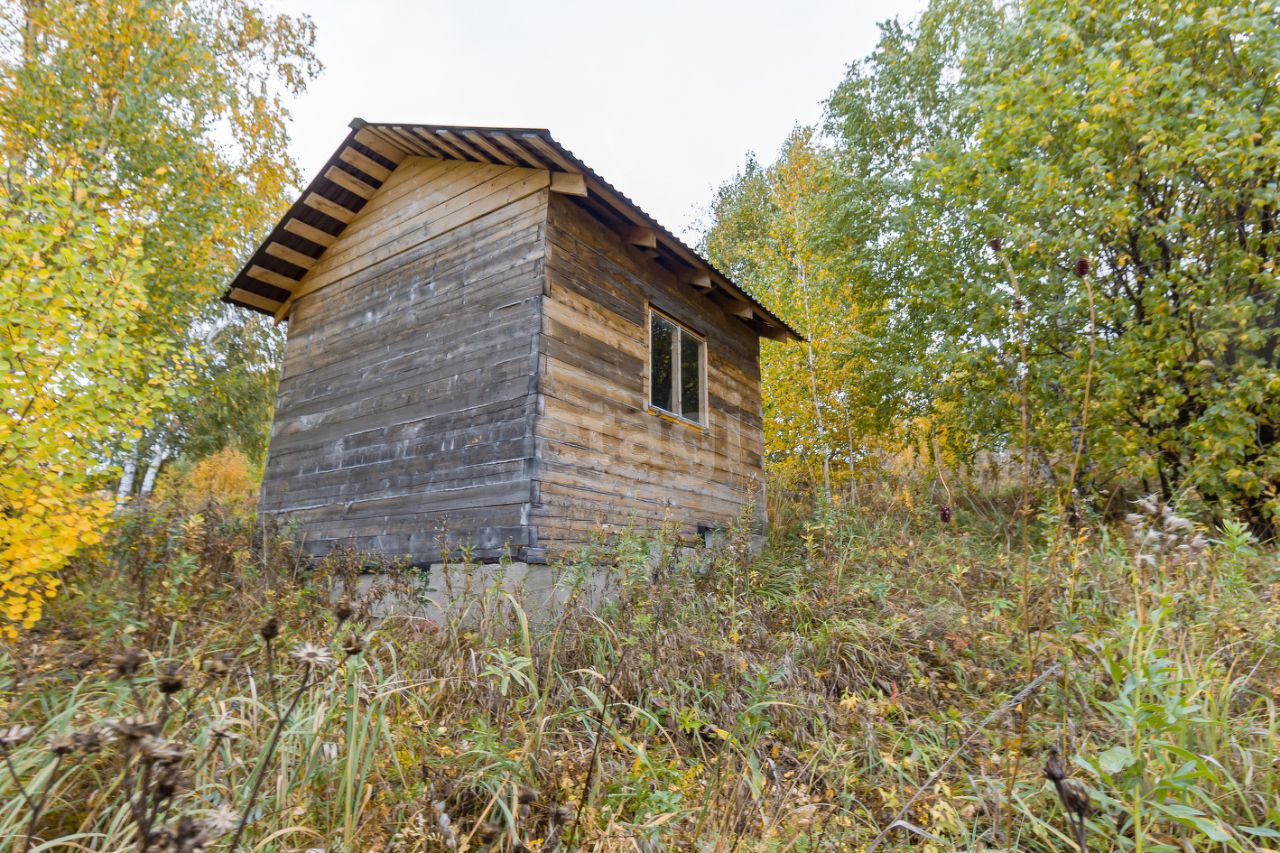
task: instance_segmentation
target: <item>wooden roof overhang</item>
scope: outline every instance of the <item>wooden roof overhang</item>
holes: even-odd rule
[[[547,130],[377,123],[354,119],[344,141],[232,281],[222,300],[275,317],[279,321],[287,318],[302,279],[407,155],[549,170],[552,191],[567,194],[690,287],[695,288],[764,337],[776,340],[802,340],[801,335],[752,297],[553,139]]]

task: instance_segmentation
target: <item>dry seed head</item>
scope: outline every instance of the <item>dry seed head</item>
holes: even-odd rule
[[[121,737],[128,741],[138,741],[145,737],[154,736],[159,730],[159,724],[143,715],[133,715],[116,722],[110,723],[112,730]]]
[[[163,764],[157,778],[155,788],[157,797],[162,800],[170,798],[177,794],[191,789],[191,777],[174,764]]]
[[[1044,775],[1050,781],[1056,784],[1065,778],[1065,773],[1060,763],[1058,754],[1056,750],[1051,750],[1044,767]]]
[[[158,691],[165,695],[171,695],[178,692],[184,688],[184,680],[177,672],[176,668],[170,667],[167,671],[158,678],[156,683]]]
[[[16,724],[0,730],[0,746],[7,747],[15,746],[24,742],[28,739],[36,732],[34,726]]]
[[[277,617],[271,615],[262,625],[259,630],[259,635],[266,641],[270,641],[279,636],[281,628],[281,623]]]
[[[344,623],[352,617],[354,610],[351,602],[349,598],[343,597],[334,605],[333,612],[339,624]]]
[[[330,651],[323,647],[310,643],[302,643],[291,652],[291,656],[304,665],[319,667],[331,664],[335,661]]]
[[[240,822],[240,816],[232,809],[224,804],[207,813],[202,821],[207,833],[214,837],[225,835],[235,830]]]
[[[219,677],[227,675],[230,671],[230,656],[225,653],[207,659],[203,662],[202,667],[205,673],[211,676],[215,676]]]
[[[56,756],[65,756],[75,752],[78,746],[78,742],[75,734],[62,734],[50,737],[48,742],[49,750]]]
[[[1160,514],[1160,508],[1155,495],[1153,494],[1140,499],[1135,502],[1141,509],[1149,515],[1154,516]]]
[[[1090,263],[1085,257],[1081,257],[1076,260],[1074,267],[1074,272],[1077,277],[1083,278],[1090,272]]]
[[[1088,790],[1085,785],[1076,779],[1068,777],[1058,783],[1058,792],[1065,808],[1069,811],[1083,818],[1089,816],[1092,811],[1092,803]]]
[[[178,762],[185,756],[186,750],[184,746],[154,735],[147,735],[141,739],[139,745],[143,756],[149,760],[163,764],[172,764]]]
[[[1002,240],[999,238],[993,238],[989,244],[993,251],[997,252],[1001,251],[1002,247]]]
[[[96,728],[82,732],[75,732],[72,736],[77,748],[85,754],[93,754],[99,751],[105,740],[102,730]]]
[[[347,657],[359,655],[365,650],[366,646],[365,640],[355,633],[350,633],[344,640],[342,644],[342,650]]]
[[[135,676],[143,660],[142,654],[135,649],[130,648],[125,650],[113,659],[114,670],[117,676],[126,679]]]

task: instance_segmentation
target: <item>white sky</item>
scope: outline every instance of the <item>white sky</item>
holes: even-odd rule
[[[292,151],[309,180],[345,135],[349,119],[548,128],[555,138],[670,229],[685,235],[720,183],[731,178],[750,151],[771,162],[793,125],[819,120],[822,101],[842,78],[847,64],[871,51],[878,37],[877,21],[892,17],[914,18],[924,0],[650,0],[644,3],[556,0],[533,2],[454,0],[272,0],[269,7],[288,13],[311,13],[318,27],[317,52],[327,68],[304,97],[293,103]]]

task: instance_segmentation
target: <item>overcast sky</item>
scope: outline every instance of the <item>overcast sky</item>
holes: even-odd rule
[[[918,0],[722,0],[649,0],[643,3],[572,0],[532,2],[453,0],[270,0],[274,9],[312,15],[318,27],[318,54],[327,67],[305,96],[293,104],[293,152],[309,180],[341,141],[352,116],[365,120],[548,128],[554,137],[668,228],[685,235],[720,183],[732,177],[749,151],[770,162],[793,125],[817,121],[823,101],[852,61],[869,53],[878,38],[877,22],[890,17],[914,18],[924,4]]]

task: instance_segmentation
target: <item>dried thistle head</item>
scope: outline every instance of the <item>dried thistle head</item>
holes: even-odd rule
[[[291,656],[300,663],[313,667],[326,666],[335,662],[331,653],[327,648],[310,643],[301,643],[291,652]]]
[[[185,685],[184,679],[181,676],[175,666],[171,665],[160,675],[156,682],[157,689],[162,694],[168,696],[176,693],[182,690]]]
[[[135,676],[143,660],[143,655],[135,649],[127,648],[112,660],[115,676],[127,679]]]
[[[1002,240],[998,237],[990,240],[989,245],[993,251],[997,252],[1001,251],[1002,247]]]
[[[259,634],[262,639],[269,642],[279,636],[281,629],[281,624],[279,619],[275,616],[271,616],[262,624],[259,630]]]
[[[127,717],[121,720],[109,723],[111,730],[120,737],[127,741],[136,743],[145,737],[156,735],[159,731],[159,723],[143,715],[139,714]]]
[[[55,756],[64,757],[73,753],[77,750],[79,744],[74,734],[62,734],[51,736],[48,741],[48,745],[49,749]]]
[[[202,663],[202,670],[211,677],[223,677],[229,674],[231,667],[231,655],[228,653],[223,653],[206,659]]]
[[[344,638],[341,648],[345,655],[349,657],[361,654],[366,649],[366,643],[364,639],[354,632]]]
[[[1057,751],[1055,749],[1050,751],[1044,767],[1044,774],[1047,779],[1055,784],[1061,781],[1065,777],[1065,773],[1061,765]]]
[[[1083,257],[1079,257],[1074,264],[1074,272],[1077,277],[1084,278],[1089,272],[1091,267],[1089,260]]]
[[[502,834],[502,827],[497,823],[493,821],[484,821],[474,830],[476,839],[482,843],[486,844],[495,841]]]
[[[186,753],[186,748],[182,744],[176,743],[155,735],[146,735],[139,740],[139,747],[143,756],[148,760],[161,764],[174,764],[182,760]]]
[[[29,739],[35,732],[35,727],[28,725],[15,724],[0,730],[0,747],[8,748],[19,745]]]
[[[104,728],[95,728],[89,730],[73,733],[72,737],[78,749],[86,755],[97,753],[112,734],[109,729],[105,730],[106,734],[104,737]]]
[[[344,596],[333,606],[333,613],[339,624],[343,624],[351,618],[355,611],[349,598]]]
[[[189,774],[182,770],[177,764],[168,763],[160,765],[160,771],[157,775],[155,786],[155,792],[157,797],[162,800],[168,799],[180,793],[190,790],[192,786],[192,780]]]
[[[1056,750],[1051,750],[1044,768],[1044,775],[1054,786],[1065,809],[1081,820],[1092,812],[1092,802],[1087,787],[1078,780],[1067,775],[1061,764]]]
[[[1087,788],[1083,783],[1073,777],[1068,777],[1059,782],[1057,787],[1060,798],[1065,808],[1080,818],[1088,817],[1093,811],[1091,798]]]
[[[231,808],[224,804],[207,813],[202,820],[205,831],[210,837],[215,838],[228,834],[237,828],[241,819],[239,815]]]

